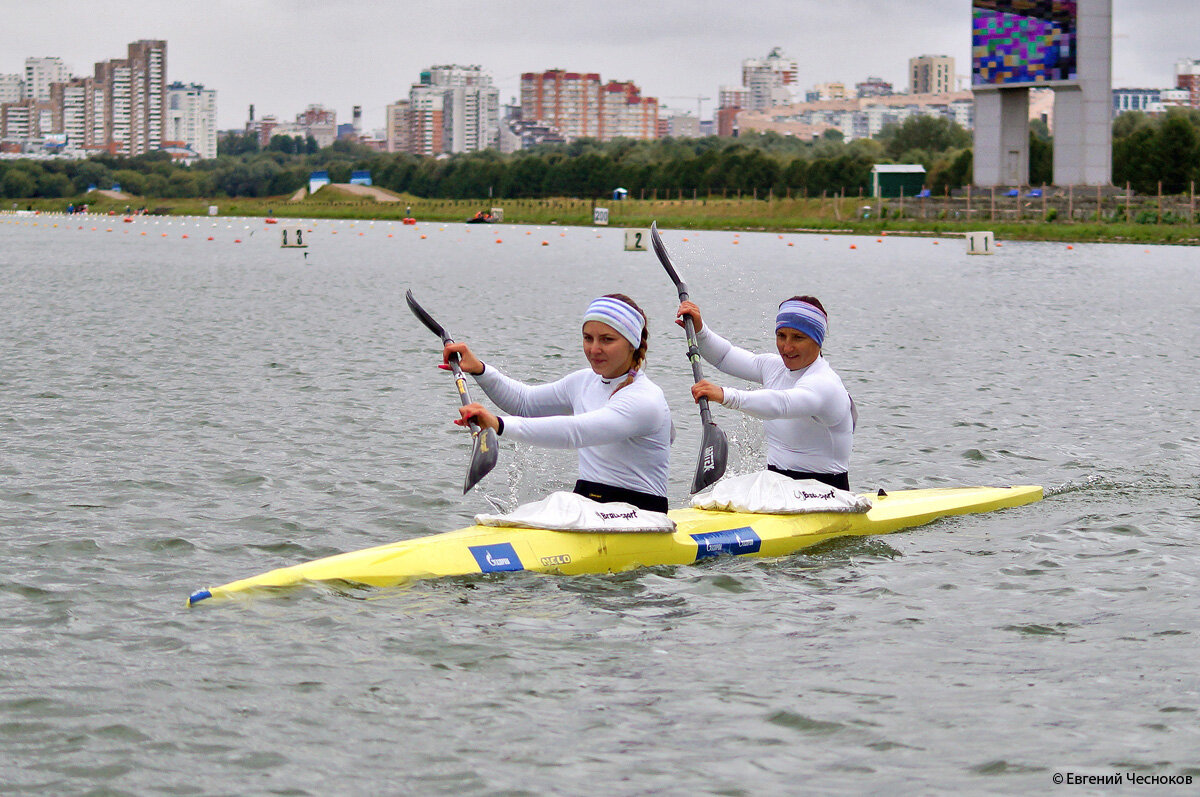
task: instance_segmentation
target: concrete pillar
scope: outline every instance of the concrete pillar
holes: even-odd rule
[[[975,186],[1015,186],[1027,184],[1029,180],[1029,87],[1005,89],[987,89],[975,87],[975,123],[973,168]]]
[[[1111,184],[1112,118],[1111,74],[1112,68],[1112,19],[1111,0],[1079,0],[1077,26],[1078,79],[1077,86],[1055,87],[1054,150],[1054,184],[1103,186]]]

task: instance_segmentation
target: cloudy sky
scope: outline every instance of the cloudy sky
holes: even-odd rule
[[[290,118],[312,102],[336,109],[340,123],[349,121],[353,105],[362,105],[367,130],[382,126],[385,106],[408,93],[420,70],[434,64],[479,64],[493,74],[505,103],[518,94],[520,72],[559,68],[600,73],[603,79],[632,80],[665,105],[695,111],[697,95],[715,99],[719,85],[740,83],[740,60],[767,54],[776,45],[799,63],[801,87],[837,79],[851,85],[875,74],[906,90],[907,58],[924,53],[954,55],[961,75],[969,72],[970,0],[611,0],[515,0],[482,2],[309,0],[0,0],[0,73],[22,73],[28,56],[61,56],[74,74],[91,74],[94,62],[124,57],[129,41],[164,38],[168,43],[168,78],[217,89],[220,128],[241,127],[252,102],[258,114]],[[1176,59],[1200,56],[1200,0],[1114,0],[1114,87],[1166,87],[1173,84]],[[710,100],[702,105],[706,119],[714,105]]]

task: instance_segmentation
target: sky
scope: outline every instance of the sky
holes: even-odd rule
[[[351,121],[353,105],[362,105],[366,131],[382,127],[386,105],[406,97],[421,70],[436,64],[478,64],[494,76],[503,104],[518,96],[520,73],[556,68],[599,73],[604,80],[631,80],[666,106],[695,113],[698,96],[712,98],[701,104],[703,118],[710,118],[720,85],[740,85],[740,64],[744,58],[765,56],[775,46],[798,62],[801,89],[826,81],[858,82],[877,75],[906,91],[908,58],[924,54],[953,55],[959,75],[970,74],[970,0],[659,0],[587,2],[576,0],[507,0],[503,2],[398,2],[394,0],[199,0],[0,0],[0,73],[23,73],[26,57],[60,56],[74,75],[91,75],[95,62],[125,57],[128,43],[141,39],[165,39],[168,44],[168,80],[202,84],[217,91],[219,129],[242,128],[252,103],[257,114],[291,119],[311,103],[337,110],[339,124]],[[1176,60],[1200,57],[1200,3],[1196,0],[1114,0],[1113,87],[1172,87]]]

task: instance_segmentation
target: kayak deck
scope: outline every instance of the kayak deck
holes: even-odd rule
[[[316,582],[341,581],[377,587],[395,586],[412,580],[522,570],[569,575],[618,572],[644,566],[689,564],[718,555],[782,556],[839,536],[883,534],[925,524],[943,516],[985,512],[1037,502],[1044,496],[1041,486],[967,487],[907,490],[871,497],[875,505],[865,514],[825,512],[790,515],[769,515],[682,508],[667,513],[677,524],[675,533],[604,533],[570,532],[520,528],[476,526],[327,557],[199,591],[190,596],[188,605],[266,588],[286,587]]]

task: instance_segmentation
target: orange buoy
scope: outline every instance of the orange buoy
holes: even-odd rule
[[[543,240],[541,244],[543,246],[547,246],[549,245],[548,241]]]
[[[849,248],[853,250],[857,248],[857,246],[853,244],[851,244]]]

